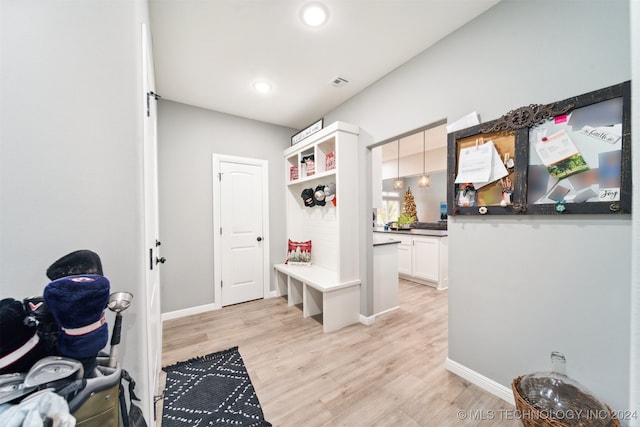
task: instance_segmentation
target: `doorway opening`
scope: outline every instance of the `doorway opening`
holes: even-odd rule
[[[415,202],[418,222],[425,223],[437,223],[446,220],[446,208],[443,216],[441,204],[446,203],[447,141],[446,120],[442,120],[384,141],[371,147],[372,169],[372,208],[374,221],[373,228],[394,225],[401,213],[407,190],[410,189]],[[421,185],[421,176],[429,177],[428,186]]]

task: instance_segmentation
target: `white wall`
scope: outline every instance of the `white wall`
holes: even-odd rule
[[[142,295],[144,279],[142,156],[141,65],[140,55],[141,23],[147,20],[146,1],[38,1],[2,0],[1,28],[0,165],[0,296],[20,299],[32,295],[41,295],[48,280],[44,272],[53,261],[74,250],[84,248],[93,250],[101,256],[105,275],[110,279],[112,290],[127,290],[137,296]],[[149,422],[150,413],[144,344],[146,329],[142,300],[134,299],[131,308],[124,313],[123,341],[120,347],[121,363],[137,381],[137,390]]]
[[[634,196],[632,210],[632,260],[636,260],[632,266],[632,292],[630,300],[631,312],[631,339],[630,372],[631,390],[628,408],[640,408],[640,265],[637,261],[640,256],[640,198]],[[640,82],[640,1],[631,1],[631,46],[632,68],[632,79],[634,83],[632,87],[632,111],[640,111],[640,85],[634,82]],[[640,188],[640,157],[636,152],[632,159],[633,175],[633,188]],[[632,114],[632,129],[640,129],[640,114]],[[640,146],[640,132],[632,132],[633,144],[634,148]],[[634,419],[629,425],[640,426],[640,419]]]
[[[629,215],[613,217],[573,216],[566,218],[535,217],[513,218],[454,218],[449,220],[450,263],[449,314],[449,358],[507,387],[515,376],[549,368],[549,353],[553,350],[563,351],[568,358],[568,372],[616,409],[629,409],[630,359],[631,223]],[[449,122],[476,110],[484,121],[495,119],[510,110],[527,104],[552,102],[628,80],[630,76],[629,0],[600,1],[543,0],[529,1],[506,0],[325,116],[326,121],[342,120],[362,126],[361,145],[371,146],[447,116]],[[361,254],[370,253],[370,241],[363,239]],[[368,212],[370,197],[362,197],[362,210]],[[367,236],[370,225],[363,223],[361,232]]]
[[[426,151],[424,160],[422,153],[408,156],[401,156],[399,165],[397,159],[382,162],[382,179],[392,179],[397,177],[399,172],[401,177],[408,176],[421,175],[425,171],[429,173],[437,171],[446,171],[447,157],[447,150],[445,146],[437,149]]]
[[[162,270],[162,312],[166,313],[214,303],[213,238],[213,204],[212,153],[263,159],[268,160],[270,176],[269,185],[270,250],[271,264],[281,263],[286,255],[285,178],[283,151],[290,146],[290,137],[297,131],[290,129],[168,101],[161,101],[159,105],[158,150],[160,229],[163,255],[168,259]]]

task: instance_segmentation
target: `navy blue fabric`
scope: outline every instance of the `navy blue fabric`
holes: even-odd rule
[[[98,321],[101,317],[107,305],[110,293],[110,281],[102,275],[87,274],[62,277],[51,282],[45,287],[43,296],[49,309],[60,329],[57,342],[58,350],[62,356],[78,359],[84,359],[96,356],[98,352],[108,344],[108,326],[106,322],[96,330],[84,335],[77,336],[67,335],[61,328],[80,328]]]

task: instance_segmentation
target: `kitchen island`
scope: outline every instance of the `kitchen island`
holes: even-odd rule
[[[398,283],[398,247],[400,240],[391,235],[387,235],[374,233],[373,238],[373,315],[376,316],[399,308]]]
[[[435,287],[440,290],[448,289],[448,236],[446,228],[446,224],[434,223],[433,226],[425,225],[420,228],[414,228],[406,230],[385,230],[381,228],[374,228],[374,238],[392,238],[401,241],[397,246],[398,256],[398,273],[400,277],[418,283]]]

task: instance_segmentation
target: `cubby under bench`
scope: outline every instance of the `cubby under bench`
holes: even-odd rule
[[[286,284],[288,305],[292,306],[302,304],[303,317],[307,318],[322,313],[323,332],[328,333],[358,322],[360,309],[360,280],[340,282],[336,272],[316,265],[307,266],[282,264],[274,265],[279,286],[283,288]]]

